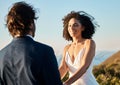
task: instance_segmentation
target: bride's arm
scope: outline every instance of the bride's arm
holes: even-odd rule
[[[61,78],[62,80],[67,72],[67,67],[65,61],[63,56],[63,58],[61,64],[59,68],[59,71],[60,73]]]
[[[68,50],[69,46],[68,44],[64,49],[63,53],[63,57],[61,63],[59,67],[59,70],[60,74],[62,80],[66,74],[68,70],[68,68],[66,64],[65,59],[66,51]]]
[[[75,74],[64,83],[64,85],[70,85],[71,84],[81,77],[86,71],[91,63],[92,60],[95,54],[95,42],[93,40],[89,39],[84,43],[86,43],[86,47],[85,54],[83,56],[80,64],[82,65],[80,67]]]

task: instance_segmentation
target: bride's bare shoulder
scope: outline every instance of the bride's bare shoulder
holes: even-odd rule
[[[92,43],[90,44],[95,44],[95,41],[92,39],[87,39],[86,38],[85,43],[89,44]]]
[[[69,44],[64,47],[64,51],[67,51],[71,45],[72,44]]]

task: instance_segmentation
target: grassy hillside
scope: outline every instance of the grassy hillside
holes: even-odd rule
[[[99,65],[95,66],[94,67],[93,69],[93,73],[96,78],[96,79],[100,85],[120,85],[120,51],[117,52],[111,56]]]
[[[102,63],[100,64],[106,65],[112,63],[119,63],[120,61],[120,51],[118,51],[118,52],[109,57],[109,58]]]

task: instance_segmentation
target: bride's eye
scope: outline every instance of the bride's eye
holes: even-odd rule
[[[76,27],[80,26],[76,23],[72,25],[74,26],[72,27]]]
[[[74,24],[71,25],[70,23],[68,26],[69,27],[78,27],[80,25],[78,23],[74,23]]]
[[[71,27],[71,25],[68,25],[68,27]]]

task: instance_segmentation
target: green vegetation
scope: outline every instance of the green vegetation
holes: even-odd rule
[[[116,53],[108,59],[99,65],[98,66],[94,66],[93,71],[93,73],[96,78],[97,82],[101,85],[120,85],[120,51]]]
[[[65,82],[69,77],[69,73],[67,72],[65,76],[62,80],[62,82]]]
[[[104,66],[106,65],[95,66],[93,70],[93,73],[96,78],[97,82],[101,85],[120,85],[120,64],[110,64],[112,65]]]

